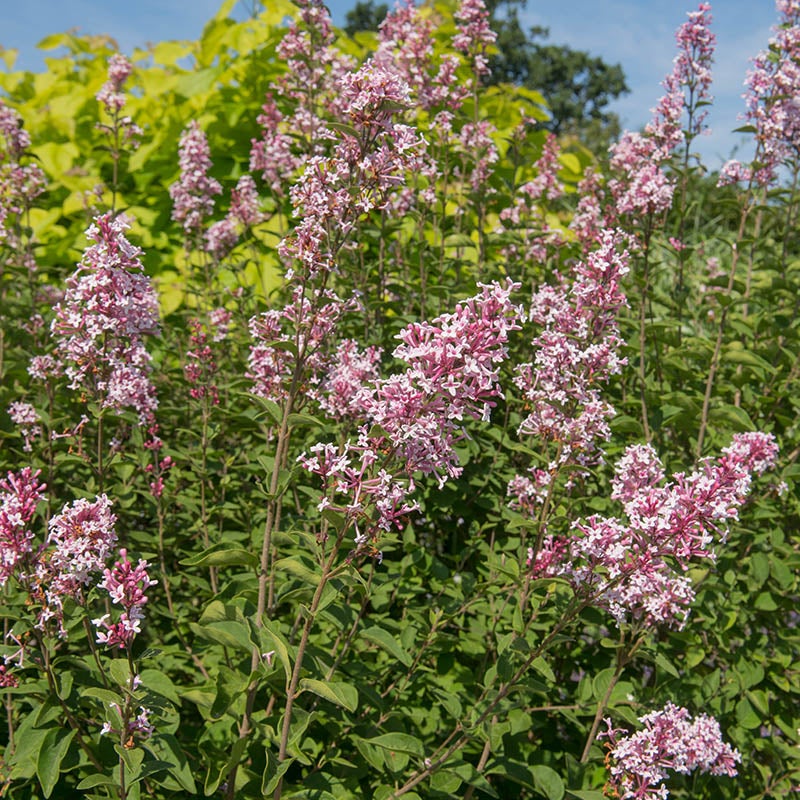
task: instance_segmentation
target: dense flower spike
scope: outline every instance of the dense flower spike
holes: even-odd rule
[[[149,587],[156,585],[159,581],[150,578],[147,569],[149,565],[146,560],[140,559],[135,567],[128,559],[125,548],[119,550],[120,558],[111,569],[105,569],[103,580],[97,585],[107,591],[113,603],[119,605],[124,609],[118,622],[111,624],[109,613],[92,622],[98,628],[97,643],[125,649],[130,647],[136,635],[141,632],[141,622],[144,618],[143,608],[148,602],[146,592]]]
[[[119,112],[126,105],[126,97],[122,90],[125,82],[132,72],[133,68],[131,64],[125,56],[120,54],[115,54],[109,59],[108,78],[96,95],[96,99],[103,104],[109,113]]]
[[[687,775],[695,771],[714,775],[737,776],[736,764],[741,761],[740,753],[722,740],[719,724],[714,718],[701,714],[693,720],[687,709],[679,707],[670,702],[662,709],[638,718],[645,728],[628,736],[626,730],[613,730],[610,720],[606,720],[609,729],[601,735],[607,737],[609,744],[610,779],[607,788],[609,795],[624,800],[665,800],[670,795],[663,783],[669,776],[668,770]]]
[[[40,424],[41,420],[35,408],[29,403],[18,401],[10,404],[8,411],[9,415],[14,423],[19,426],[20,432],[24,440],[23,450],[31,453],[33,440],[41,436],[42,429]]]
[[[408,498],[414,487],[414,473],[435,474],[440,484],[462,473],[453,447],[466,436],[463,426],[465,418],[486,419],[496,397],[502,396],[497,374],[500,363],[504,360],[509,332],[519,328],[520,309],[511,303],[510,295],[519,286],[510,281],[481,286],[481,293],[459,304],[453,313],[443,315],[428,323],[413,323],[398,336],[402,341],[393,354],[410,365],[405,372],[380,381],[359,397],[366,418],[376,427],[363,426],[356,442],[347,442],[343,449],[320,443],[298,459],[304,468],[323,477],[323,507],[332,507],[346,514],[349,522],[356,530],[356,546],[370,552],[382,530],[389,530],[416,506]],[[337,501],[336,495],[345,495],[346,502]]]
[[[346,339],[339,344],[319,388],[319,406],[335,419],[363,419],[362,394],[368,385],[377,382],[382,350],[376,347],[368,347],[362,353],[354,340]]]
[[[46,486],[38,481],[40,471],[33,471],[29,466],[16,473],[9,472],[5,478],[0,480],[0,586],[4,585],[20,564],[32,551],[32,540],[35,534],[27,527],[35,513],[37,505],[42,498]]]
[[[757,148],[755,161],[750,171],[736,170],[735,180],[754,179],[760,186],[768,186],[775,180],[778,166],[784,162],[797,159],[800,154],[800,6],[789,0],[777,0],[776,5],[780,18],[768,48],[754,59],[752,70],[748,73],[744,97],[746,104],[746,119],[755,129]],[[727,165],[726,176],[734,179],[734,171]]]
[[[617,175],[608,183],[619,213],[631,215],[659,215],[671,206],[674,186],[661,168],[661,164],[668,160],[676,149],[703,131],[706,112],[700,109],[711,100],[710,88],[715,36],[710,30],[711,18],[709,3],[701,3],[697,12],[689,12],[689,19],[675,32],[678,49],[673,70],[663,83],[666,93],[658,102],[652,121],[646,126],[643,134],[627,132],[611,149],[611,166]]]
[[[87,248],[77,269],[67,281],[67,289],[63,301],[56,306],[52,329],[56,342],[56,354],[64,362],[71,388],[91,391],[103,407],[120,410],[130,408],[137,411],[142,420],[150,420],[157,406],[155,389],[149,379],[150,357],[144,346],[144,336],[157,333],[159,324],[157,297],[147,276],[142,273],[141,250],[131,245],[123,233],[130,225],[124,217],[107,214],[98,217],[86,233],[95,242]]]
[[[489,26],[489,13],[483,0],[462,0],[455,15],[457,22],[458,33],[453,40],[454,48],[470,56],[473,62],[473,69],[477,75],[484,75],[489,73],[488,60],[488,49],[496,40],[496,35]]]
[[[586,463],[595,457],[599,441],[608,439],[610,433],[607,420],[615,413],[613,407],[601,398],[600,389],[626,362],[618,353],[621,343],[615,315],[626,302],[620,283],[628,271],[628,252],[619,248],[623,238],[618,232],[604,231],[599,248],[574,268],[574,281],[571,287],[544,286],[533,297],[529,318],[543,330],[533,339],[534,362],[517,365],[515,383],[523,395],[530,411],[519,427],[519,435],[534,436],[555,447],[556,453],[549,469],[554,470],[567,463]]]
[[[404,0],[389,12],[379,28],[379,47],[375,56],[376,63],[382,66],[392,65],[411,89],[418,103],[426,109],[444,106],[451,110],[459,108],[466,94],[466,89],[458,85],[455,79],[457,60],[454,56],[442,56],[437,69],[434,60],[434,22],[417,8],[412,0]]]
[[[220,194],[222,189],[218,181],[208,175],[211,165],[210,152],[206,138],[197,121],[193,120],[183,133],[179,145],[179,164],[181,172],[179,180],[170,186],[169,192],[173,202],[172,219],[182,224],[188,242],[199,235],[205,220],[212,213],[214,206],[214,196]]]
[[[717,462],[706,460],[692,474],[677,473],[663,486],[664,469],[652,446],[630,446],[616,466],[612,498],[622,501],[627,520],[594,516],[575,524],[572,532],[560,541],[550,538],[531,566],[534,574],[563,575],[592,603],[609,611],[619,623],[634,620],[680,628],[684,627],[695,594],[686,573],[693,561],[704,559],[715,560],[715,546],[726,539],[728,522],[738,519],[738,510],[749,496],[752,474],[758,475],[774,466],[778,451],[773,435],[760,433],[736,434]],[[560,559],[551,555],[556,547],[561,555]]]
[[[12,253],[16,253],[21,265],[32,271],[36,268],[31,250],[23,245],[18,228],[26,211],[31,208],[34,200],[45,190],[46,184],[45,174],[36,163],[23,163],[31,143],[30,137],[23,127],[20,115],[0,98],[0,244],[7,246]]]

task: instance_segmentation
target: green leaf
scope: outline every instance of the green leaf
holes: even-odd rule
[[[145,752],[142,748],[136,747],[129,749],[116,744],[114,748],[125,764],[126,770],[126,782],[131,783],[137,780],[140,775]]]
[[[313,679],[305,678],[300,681],[300,692],[305,691],[309,691],[342,707],[352,712],[356,710],[358,703],[358,693],[355,687],[345,683],[339,682],[329,682]]]
[[[396,659],[406,667],[410,667],[413,662],[413,658],[409,653],[405,651],[396,639],[384,629],[378,626],[373,626],[362,632],[363,638],[376,644]]]
[[[606,800],[606,796],[602,791],[592,790],[576,790],[568,789],[567,792],[570,796],[577,798],[580,800]]]
[[[662,653],[657,653],[655,660],[656,665],[675,678],[681,677],[678,671],[673,665]]]
[[[190,622],[190,628],[196,635],[224,646],[249,652],[253,650],[254,644],[250,638],[249,631],[244,622],[237,620],[226,620],[203,625]]]
[[[294,759],[288,757],[280,763],[271,751],[266,751],[267,762],[262,774],[261,793],[264,798],[271,796],[274,792],[280,779],[293,763]]]
[[[421,742],[416,738],[407,734],[398,732],[384,734],[367,740],[370,745],[376,746],[385,750],[401,752],[420,757],[424,756],[424,748]]]
[[[742,408],[729,404],[725,404],[712,409],[709,414],[709,418],[716,423],[728,423],[732,429],[738,432],[747,432],[756,430],[756,426],[750,417]]]
[[[65,731],[60,728],[53,728],[48,731],[46,736],[42,741],[37,760],[36,772],[45,798],[49,797],[58,782],[61,764],[68,751],[71,742],[75,734],[74,730]]]
[[[146,743],[146,747],[157,759],[170,762],[169,775],[191,796],[197,792],[192,769],[177,739],[171,734],[158,734]]]
[[[552,682],[556,683],[556,677],[552,670],[542,656],[539,656],[531,662],[531,667]]]
[[[259,560],[255,553],[224,543],[218,543],[210,547],[201,553],[182,560],[178,563],[185,566],[228,566],[243,565],[255,568],[259,565]]]
[[[592,685],[593,695],[596,700],[602,701],[614,676],[614,668],[607,668],[598,673],[592,680]]]
[[[531,769],[536,786],[540,789],[549,800],[562,800],[565,793],[565,788],[562,780],[556,772],[551,768],[545,765],[534,765]]]
[[[264,617],[259,633],[262,652],[267,652],[274,651],[277,655],[284,669],[287,684],[292,673],[292,666],[288,643],[284,637],[277,628],[276,623]]]
[[[105,773],[96,773],[85,778],[77,785],[76,789],[83,790],[99,787],[97,786],[117,786],[117,779]]]

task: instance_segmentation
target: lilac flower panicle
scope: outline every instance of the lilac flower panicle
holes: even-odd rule
[[[349,441],[341,448],[331,444],[317,444],[297,459],[303,468],[323,478],[323,496],[319,510],[327,507],[344,513],[355,530],[356,551],[377,555],[375,548],[381,532],[401,525],[404,517],[418,506],[408,496],[414,491],[414,473],[435,474],[440,484],[462,472],[454,448],[466,435],[463,426],[466,419],[485,419],[502,391],[498,381],[498,367],[507,355],[508,333],[520,327],[521,311],[509,298],[518,285],[509,280],[504,284],[481,285],[481,293],[457,305],[455,311],[428,322],[411,324],[398,335],[402,342],[393,353],[408,364],[406,371],[386,379],[380,379],[358,393],[358,404],[368,423],[361,428],[355,441]]]
[[[663,782],[669,777],[668,770],[687,775],[695,771],[721,776],[737,776],[736,764],[741,761],[741,754],[723,741],[718,721],[704,714],[692,719],[688,711],[669,702],[662,709],[640,717],[639,721],[645,725],[642,730],[628,735],[626,730],[613,730],[610,720],[606,720],[608,730],[600,735],[608,739],[609,752],[608,757],[610,774],[607,791],[623,800],[667,800],[669,793]]]
[[[600,389],[627,362],[618,354],[622,344],[616,319],[617,312],[626,302],[620,283],[628,271],[629,252],[620,249],[622,238],[618,232],[603,231],[597,249],[574,267],[572,286],[544,286],[533,296],[529,316],[542,329],[532,342],[534,362],[517,365],[514,383],[522,393],[529,411],[519,428],[520,435],[533,436],[557,448],[556,468],[569,462],[584,464],[597,457],[598,442],[610,438],[609,420],[615,410],[601,398]]]
[[[180,179],[170,186],[169,192],[173,202],[172,219],[180,223],[188,239],[195,237],[200,233],[205,220],[212,213],[214,205],[214,196],[222,193],[222,188],[218,181],[208,175],[211,165],[210,152],[206,137],[194,119],[184,131],[179,142],[179,155]]]
[[[40,472],[27,467],[15,473],[10,472],[0,480],[0,586],[4,586],[8,579],[17,569],[19,564],[31,554],[33,547],[32,542],[34,535],[28,526],[35,513],[46,486],[38,481]]]
[[[716,547],[727,539],[727,524],[738,519],[738,511],[750,493],[753,474],[759,475],[775,466],[778,449],[773,435],[755,432],[736,434],[717,460],[704,459],[693,473],[675,473],[666,484],[663,466],[651,445],[631,445],[616,465],[611,497],[623,503],[625,518],[593,516],[575,523],[568,536],[548,539],[530,566],[535,575],[562,575],[594,605],[608,610],[618,623],[634,621],[680,629],[685,625],[695,595],[686,571],[698,560],[716,560]]]
[[[0,243],[4,243],[10,250],[17,252],[20,263],[30,271],[35,271],[36,264],[30,247],[24,245],[17,230],[17,223],[26,210],[31,208],[35,199],[44,192],[46,185],[45,174],[37,163],[25,163],[31,143],[30,136],[24,128],[21,116],[0,98]]]
[[[80,585],[88,586],[93,575],[103,570],[106,561],[117,539],[115,528],[116,517],[111,510],[111,500],[104,494],[99,496],[92,502],[86,499],[79,499],[64,507],[60,513],[50,519],[47,543],[54,546],[48,565],[56,577],[55,586],[69,593]]]
[[[678,51],[672,71],[663,82],[665,92],[654,110],[653,117],[642,133],[625,132],[618,143],[611,147],[611,166],[616,175],[608,184],[619,213],[629,215],[655,215],[663,213],[671,206],[675,185],[666,175],[661,167],[686,140],[686,132],[691,138],[705,130],[706,110],[698,110],[699,104],[710,103],[711,65],[713,61],[715,37],[710,28],[711,22],[710,5],[701,2],[697,12],[689,12],[689,19],[675,32]],[[687,130],[683,129],[684,113],[688,113]]]
[[[796,159],[800,153],[800,10],[796,3],[779,0],[776,4],[780,23],[775,27],[768,48],[756,57],[745,81],[746,121],[754,127],[757,146],[756,159],[751,167],[751,177],[759,186],[767,187],[775,181],[779,164]],[[729,168],[727,175],[733,174]]]
[[[40,424],[41,420],[35,408],[29,403],[17,401],[10,404],[8,412],[12,420],[19,428],[24,441],[23,450],[26,452],[32,452],[32,442],[42,435],[42,429]]]
[[[148,277],[142,273],[141,250],[130,244],[123,234],[130,225],[124,217],[105,214],[97,218],[86,234],[95,242],[88,247],[77,269],[69,279],[63,301],[57,304],[51,330],[56,340],[56,355],[63,364],[72,389],[89,390],[96,394],[104,407],[120,410],[130,408],[138,412],[143,422],[151,418],[157,406],[155,389],[149,378],[151,358],[144,345],[144,337],[159,332],[158,300]]]
[[[477,75],[487,75],[490,71],[488,64],[488,49],[496,40],[496,35],[489,26],[489,13],[483,0],[462,0],[455,14],[458,32],[453,39],[453,48],[469,55],[473,60],[473,67]]]
[[[98,629],[97,643],[121,649],[129,648],[135,636],[141,632],[141,622],[144,618],[144,607],[148,601],[146,592],[149,587],[156,585],[158,581],[150,578],[147,569],[149,565],[146,560],[140,559],[135,567],[128,559],[125,548],[119,550],[120,558],[111,569],[105,568],[103,580],[97,585],[107,591],[112,602],[124,608],[117,623],[111,623],[109,613],[92,621]]]
[[[114,54],[109,60],[107,81],[103,85],[96,95],[96,99],[103,104],[109,113],[118,113],[126,105],[126,99],[123,89],[124,83],[133,71],[132,65],[124,55]]]

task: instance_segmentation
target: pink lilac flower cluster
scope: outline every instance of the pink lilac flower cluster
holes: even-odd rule
[[[212,224],[205,233],[206,250],[218,260],[224,258],[238,242],[242,232],[260,222],[263,217],[259,209],[259,202],[257,190],[253,179],[250,175],[246,174],[239,178],[236,186],[231,193],[231,204],[227,215],[222,219]]]
[[[473,63],[473,68],[476,75],[487,75],[490,71],[488,64],[488,50],[496,40],[496,35],[489,26],[489,19],[490,15],[483,0],[462,0],[455,14],[458,32],[453,39],[453,48],[471,56]]]
[[[23,247],[16,224],[46,187],[46,179],[43,171],[36,163],[24,164],[24,160],[31,143],[30,137],[23,127],[21,117],[0,98],[0,239],[17,258],[21,259],[22,265],[32,271],[37,267],[29,248]]]
[[[473,193],[484,195],[491,192],[488,181],[491,174],[492,166],[499,160],[499,152],[492,136],[498,131],[495,125],[487,120],[481,120],[464,124],[455,139],[457,149],[463,156],[465,167],[456,167],[455,174],[463,180],[467,181]]]
[[[143,272],[140,249],[129,242],[123,233],[130,225],[124,217],[109,214],[97,217],[86,234],[94,243],[87,248],[77,269],[68,280],[63,301],[57,304],[51,330],[56,340],[56,355],[64,364],[71,388],[91,391],[104,408],[135,410],[142,421],[150,421],[158,404],[155,389],[149,378],[151,358],[144,345],[144,336],[157,334],[159,325],[158,299],[149,279]]]
[[[382,352],[381,348],[372,346],[363,351],[359,350],[357,342],[349,338],[340,342],[330,361],[318,391],[320,407],[334,419],[363,419],[362,393],[368,385],[373,385],[378,380],[380,363]]]
[[[68,598],[82,603],[84,592],[96,574],[101,571],[117,540],[115,527],[116,517],[111,511],[111,502],[105,494],[93,500],[80,499],[64,507],[60,513],[51,518],[47,540],[39,550],[29,570],[20,575],[32,598],[40,607],[36,626],[45,631],[53,624],[59,637],[66,637],[64,625],[64,600]]]
[[[316,388],[329,366],[329,346],[338,321],[344,313],[356,307],[353,302],[344,302],[331,290],[314,293],[313,300],[306,297],[302,285],[294,290],[291,302],[281,310],[273,309],[252,318],[249,324],[250,332],[254,342],[250,347],[247,377],[254,381],[253,394],[280,403],[287,397],[294,370],[299,364],[303,364],[303,375],[297,377],[304,382],[300,390],[317,398]]]
[[[135,567],[128,559],[125,548],[119,550],[120,558],[111,569],[105,568],[103,580],[98,584],[99,588],[105,589],[114,604],[120,605],[123,609],[118,622],[109,622],[110,615],[106,614],[92,622],[98,628],[97,637],[98,644],[125,649],[130,647],[136,635],[141,632],[141,622],[144,618],[144,607],[148,601],[146,592],[149,587],[156,585],[158,581],[150,578],[147,569],[149,565],[146,560],[140,559]]]
[[[574,232],[583,249],[584,254],[588,254],[600,241],[604,228],[608,227],[610,222],[605,213],[604,206],[606,199],[606,193],[599,173],[590,166],[585,171],[576,188],[576,192],[579,198],[572,219],[569,224],[569,229]]]
[[[715,545],[726,540],[728,522],[738,519],[738,511],[749,495],[753,473],[759,475],[774,465],[778,451],[773,435],[762,433],[737,434],[718,460],[704,460],[692,474],[676,473],[664,484],[664,468],[651,445],[630,446],[616,466],[611,498],[622,502],[626,519],[593,516],[577,523],[566,537],[547,537],[540,553],[529,553],[529,564],[534,575],[565,576],[577,591],[594,605],[608,610],[618,623],[637,620],[647,625],[661,624],[680,629],[685,625],[695,593],[686,573],[693,561],[715,559]],[[562,557],[552,557],[557,548]]]
[[[426,110],[443,107],[453,111],[460,107],[468,90],[456,82],[457,57],[450,55],[442,55],[437,68],[434,62],[434,22],[416,7],[413,0],[403,0],[389,13],[379,27],[379,46],[375,56],[376,64],[396,71],[410,87],[418,104]]]
[[[746,105],[746,121],[755,128],[757,150],[754,164],[746,166],[737,161],[728,162],[721,171],[719,184],[753,180],[762,187],[768,186],[776,180],[779,164],[796,159],[800,153],[800,5],[794,0],[777,0],[776,4],[780,19],[767,50],[760,53],[754,60],[745,82],[748,91],[743,95]]]
[[[19,565],[32,551],[33,532],[29,528],[29,524],[43,495],[46,485],[38,482],[40,471],[33,471],[29,466],[16,473],[9,472],[6,477],[0,480],[0,587],[4,586]]]
[[[159,425],[154,420],[147,428],[148,437],[143,444],[144,448],[152,454],[153,461],[145,466],[144,470],[147,475],[152,478],[149,485],[151,495],[156,498],[161,498],[164,488],[164,479],[175,464],[171,456],[160,457],[160,453],[164,446],[163,440],[159,434]]]
[[[353,133],[342,133],[331,157],[315,156],[310,159],[299,181],[293,185],[290,193],[294,215],[301,218],[293,233],[280,243],[279,252],[286,262],[300,265],[303,274],[311,278],[335,268],[335,254],[361,215],[382,207],[393,190],[404,182],[405,174],[415,167],[415,152],[423,142],[415,129],[393,121],[399,109],[410,105],[409,88],[398,76],[368,61],[358,71],[345,74],[339,83],[343,119],[353,129]],[[295,273],[291,267],[287,278]]]
[[[136,716],[132,716],[133,712],[131,709],[131,717],[125,726],[124,745],[127,749],[135,746],[135,742],[151,738],[155,728],[150,719],[153,710],[139,705],[139,712]],[[109,705],[114,717],[114,722],[105,722],[101,729],[101,735],[111,734],[117,736],[122,736],[123,712],[118,703],[112,703]]]
[[[41,421],[37,411],[30,403],[17,401],[10,404],[8,410],[9,415],[12,420],[19,428],[24,441],[23,450],[30,453],[32,449],[32,442],[42,435]]]
[[[19,686],[19,680],[13,673],[9,671],[6,665],[0,665],[0,688],[11,688]]]
[[[571,286],[544,286],[533,296],[529,318],[543,330],[533,339],[534,361],[517,365],[514,382],[523,395],[528,412],[518,429],[521,436],[535,436],[547,447],[552,457],[545,474],[537,467],[532,471],[531,478],[517,477],[509,487],[513,508],[528,510],[537,497],[544,497],[543,491],[554,474],[567,463],[586,464],[597,458],[598,442],[610,438],[608,420],[614,413],[613,407],[601,398],[600,389],[626,362],[618,353],[621,343],[615,315],[626,302],[620,283],[628,271],[628,252],[619,248],[623,240],[619,232],[605,230],[599,247],[573,269],[574,280]]]
[[[502,391],[498,381],[498,367],[507,355],[508,332],[519,328],[520,310],[509,298],[518,285],[509,280],[506,284],[481,285],[481,293],[457,305],[454,313],[442,315],[429,323],[412,323],[399,336],[402,342],[393,354],[410,365],[405,372],[376,382],[370,390],[358,393],[367,425],[363,426],[355,442],[347,442],[343,448],[330,444],[318,444],[297,460],[306,470],[323,477],[323,497],[319,509],[329,507],[346,515],[347,523],[354,527],[357,552],[375,553],[380,532],[401,524],[401,519],[417,506],[407,498],[414,490],[414,473],[435,474],[441,486],[450,477],[456,477],[462,472],[454,448],[467,435],[464,429],[465,418],[485,419]]]
[[[126,104],[127,99],[123,91],[124,84],[133,71],[132,65],[124,55],[115,54],[109,58],[107,80],[96,95],[96,99],[105,106],[106,110],[111,114],[118,113]]]
[[[330,16],[324,4],[318,0],[299,0],[299,17],[292,21],[277,50],[279,58],[286,62],[286,72],[270,87],[258,121],[262,128],[261,138],[251,142],[250,170],[259,172],[275,194],[282,197],[285,183],[311,155],[322,156],[334,137],[326,122],[326,116],[342,123],[342,103],[337,86],[343,75],[353,70],[356,62],[341,54],[333,45],[335,37]],[[277,107],[276,96],[291,108],[287,116]]]
[[[537,174],[534,179],[525,183],[517,189],[513,205],[505,208],[500,213],[500,219],[520,235],[521,243],[504,248],[503,253],[507,260],[518,260],[524,263],[535,262],[542,263],[546,262],[550,253],[565,241],[559,230],[552,229],[547,222],[543,200],[555,200],[564,195],[564,187],[558,176],[561,166],[559,159],[560,150],[556,137],[552,134],[548,134],[540,157],[536,163]]]
[[[688,13],[688,19],[676,32],[678,51],[672,72],[666,78],[663,84],[666,91],[655,108],[653,118],[642,133],[626,132],[611,149],[611,166],[617,176],[608,183],[619,213],[633,215],[639,214],[654,215],[666,211],[671,205],[674,187],[663,171],[661,165],[668,160],[677,147],[704,130],[706,112],[698,109],[710,101],[711,67],[716,39],[710,28],[711,22],[710,5],[701,2],[698,11]],[[688,114],[687,129],[682,128],[684,113]]]
[[[219,392],[214,380],[218,368],[214,352],[209,342],[209,334],[204,328],[200,320],[195,318],[189,321],[190,335],[190,348],[186,354],[186,363],[184,367],[184,375],[190,387],[189,392],[191,397],[198,400],[207,397],[213,405],[219,405]]]
[[[113,118],[114,122],[111,126],[99,122],[97,127],[107,132],[110,136],[112,152],[118,157],[120,133],[126,145],[134,150],[138,148],[143,131],[139,126],[135,124],[130,116],[120,116],[121,111],[127,103],[127,98],[123,90],[125,83],[133,71],[133,67],[126,57],[120,54],[115,54],[109,59],[107,79],[95,97]],[[102,193],[102,187],[95,187],[94,194]]]
[[[685,775],[697,771],[717,776],[737,776],[736,764],[741,761],[741,754],[723,741],[718,720],[702,713],[693,719],[686,709],[669,702],[662,709],[638,718],[645,727],[633,734],[612,727],[610,719],[606,719],[608,730],[600,734],[608,739],[609,752],[607,758],[610,776],[606,791],[621,800],[667,800],[669,793],[663,782],[669,778],[669,770]]]
[[[187,243],[193,242],[200,234],[205,220],[212,213],[214,206],[214,196],[221,194],[222,188],[218,181],[207,174],[211,166],[210,152],[205,134],[194,119],[184,131],[179,142],[179,156],[180,178],[170,186],[169,192],[173,202],[172,219],[180,223],[187,238]]]

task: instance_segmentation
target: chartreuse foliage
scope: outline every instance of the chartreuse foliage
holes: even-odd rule
[[[255,17],[236,22],[228,0],[195,42],[163,42],[133,53],[123,113],[142,129],[138,149],[113,135],[123,130],[96,99],[115,49],[111,40],[62,34],[46,38],[47,71],[0,73],[4,106],[17,112],[31,141],[17,162],[43,170],[47,190],[5,217],[0,276],[0,474],[41,469],[42,499],[27,519],[33,543],[17,567],[9,561],[11,517],[2,517],[5,724],[1,726],[3,794],[9,798],[216,797],[374,798],[517,797],[598,800],[608,779],[601,719],[628,730],[668,702],[718,719],[724,738],[742,754],[737,777],[670,774],[672,797],[787,798],[800,783],[797,651],[800,506],[800,257],[796,237],[796,184],[762,193],[722,187],[676,156],[662,165],[677,188],[672,207],[647,215],[615,215],[599,159],[576,143],[561,151],[543,128],[545,99],[534,90],[480,85],[481,55],[493,54],[467,4],[425,4],[416,23],[431,39],[427,60],[383,62],[386,73],[409,81],[408,62],[428,70],[405,103],[389,78],[360,117],[338,104],[360,89],[347,79],[380,49],[376,35],[328,37],[310,5],[271,0]],[[570,572],[531,568],[550,536],[574,536],[591,515],[625,519],[612,485],[613,467],[629,445],[651,442],[672,481],[711,466],[738,432],[771,433],[782,452],[775,467],[716,511],[712,559],[686,565],[696,594],[686,626],[658,624],[645,615],[612,616],[602,598],[575,584]],[[65,289],[87,249],[86,227],[110,209],[130,218],[127,234],[159,296],[161,331],[142,331],[159,406],[153,417],[109,401],[102,361],[77,389],[63,373],[37,379],[28,372],[31,357],[55,353]],[[112,506],[119,548],[150,563],[147,593],[140,629],[123,647],[104,647],[93,620],[121,612],[101,568],[63,601],[61,633],[38,613],[51,602],[30,570],[55,564],[47,526],[69,503],[106,494]],[[542,381],[547,324],[577,353],[619,325],[619,371],[564,365],[560,379],[589,386],[617,409],[602,449],[566,458],[563,439],[517,434],[534,402],[514,367],[533,362]],[[532,293],[562,289],[576,319],[576,269],[599,245],[573,221],[596,199],[609,226],[626,230],[630,269],[620,285],[628,301],[590,332],[526,317]],[[220,193],[215,213],[192,232],[174,219],[170,187],[181,179],[178,144],[192,119],[205,135]],[[238,244],[222,252],[205,245],[209,224],[224,218],[239,178],[251,172],[251,148],[269,135],[290,150],[277,181],[254,167],[260,219],[237,228]],[[382,349],[362,375],[361,416],[331,412],[337,346],[346,340]],[[284,46],[289,19],[303,19],[320,84],[298,86]],[[550,477],[533,513],[509,504],[509,481],[533,469]],[[474,319],[457,301],[516,282],[503,310]],[[368,447],[409,506],[370,506],[382,478],[361,456]],[[400,421],[376,375],[408,381],[412,418]],[[346,444],[359,480],[310,464]],[[449,312],[492,342],[464,336],[435,349]],[[451,447],[434,470],[408,453],[440,436]],[[484,345],[498,354],[481,392],[465,397]],[[268,354],[276,389],[258,388],[255,344]],[[21,401],[36,409],[25,438],[5,410]],[[97,340],[99,350],[134,333],[120,323]],[[271,129],[259,116],[269,95],[284,120]],[[443,55],[456,60],[452,82],[436,84]],[[583,401],[552,397],[559,413],[577,415]],[[392,355],[403,330],[413,339],[405,354]],[[467,31],[473,44],[455,49],[452,37]],[[442,390],[446,368],[463,382]],[[343,500],[348,480],[364,494]],[[378,91],[363,71],[361,92]],[[303,128],[301,111],[323,126]],[[439,318],[434,330],[407,326]],[[436,418],[443,406],[462,416]],[[4,181],[0,205],[12,207]],[[439,421],[422,435],[421,419]]]

